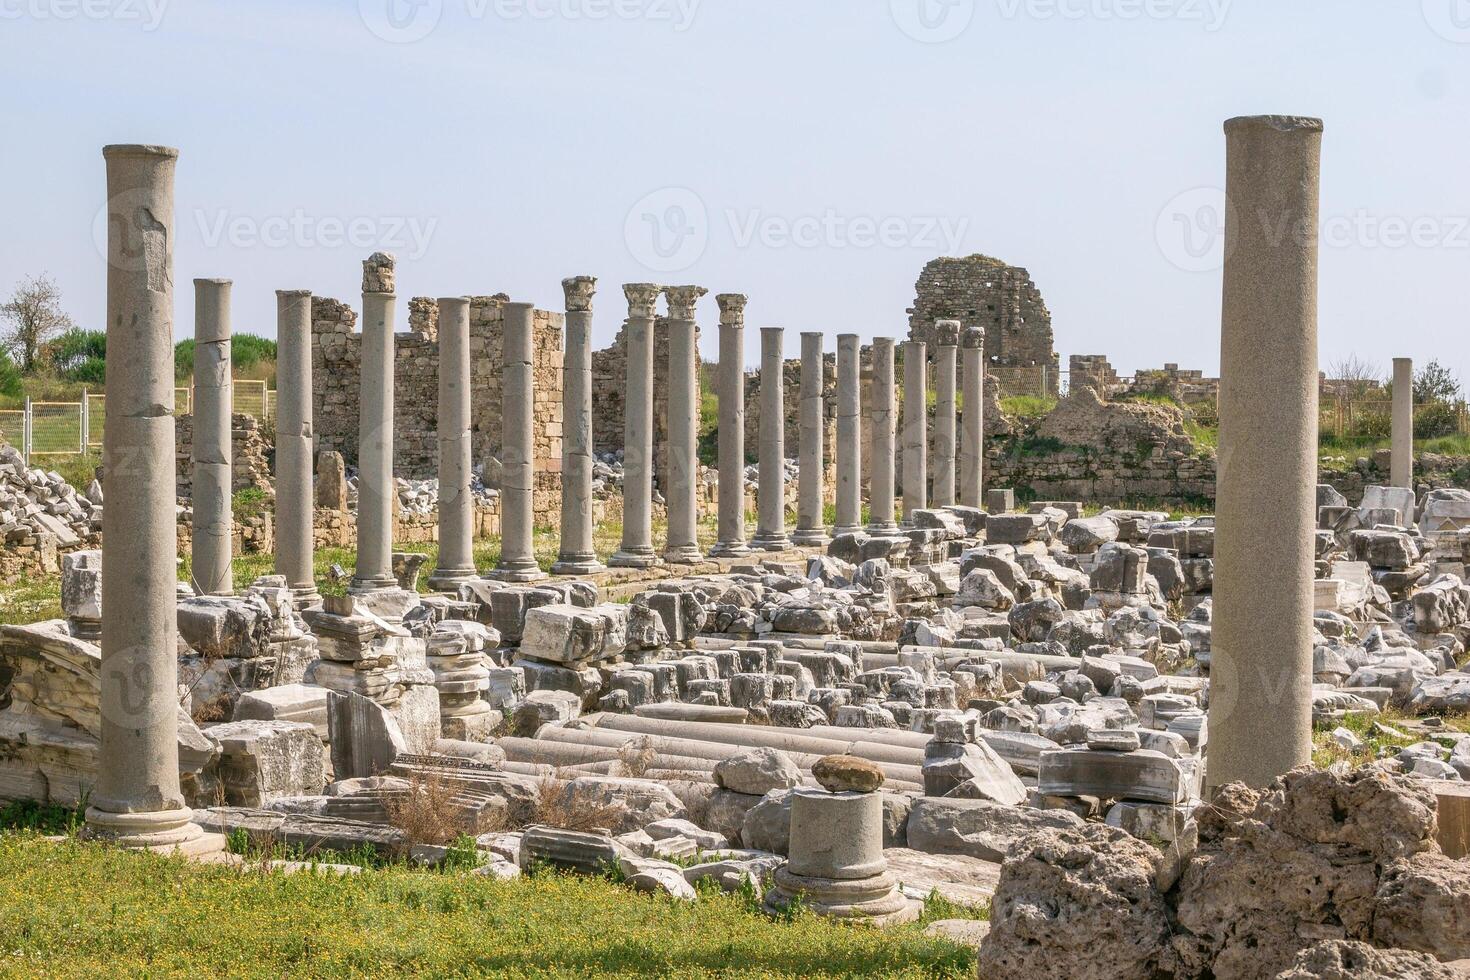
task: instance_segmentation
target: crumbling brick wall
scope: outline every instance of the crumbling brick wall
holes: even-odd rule
[[[273,451],[273,432],[268,432],[259,420],[252,416],[235,413],[232,417],[232,491],[237,492],[250,488],[259,489],[270,495],[274,493],[269,457]],[[192,498],[193,469],[192,450],[192,414],[176,415],[176,495],[185,498]]]

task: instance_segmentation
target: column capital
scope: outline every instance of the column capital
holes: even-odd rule
[[[960,335],[961,346],[967,349],[973,349],[984,350],[984,330],[976,325],[964,329]]]
[[[695,319],[694,308],[699,299],[708,293],[708,289],[700,286],[687,285],[665,287],[664,292],[668,306],[668,314],[671,319],[686,321],[691,321]]]
[[[663,288],[658,284],[646,283],[630,283],[623,286],[624,293],[628,303],[630,318],[653,318],[656,314],[657,300]]]
[[[747,295],[730,293],[717,295],[716,299],[720,310],[720,321],[722,325],[743,326],[745,309],[748,299]]]
[[[396,257],[390,253],[376,252],[363,262],[363,272],[362,293],[394,294],[395,290],[395,275]]]
[[[961,330],[961,322],[956,320],[937,320],[935,324],[935,347],[951,347],[958,346]]]
[[[590,276],[574,276],[562,280],[562,287],[564,292],[566,312],[592,312],[592,300],[596,290],[597,278]]]

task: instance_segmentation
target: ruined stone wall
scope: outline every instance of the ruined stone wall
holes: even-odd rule
[[[438,355],[436,302],[418,296],[409,300],[409,331],[395,334],[395,475],[413,480],[437,477]],[[316,450],[341,452],[350,463],[356,461],[360,372],[360,334],[356,329],[357,314],[345,304],[326,298],[313,298],[313,368]],[[536,485],[533,496],[536,524],[555,527],[559,521],[563,394],[563,315],[537,309],[534,314],[534,401]],[[503,364],[503,312],[509,297],[502,295],[471,297],[470,332],[472,435],[475,464],[484,466],[487,483],[496,480],[501,446],[501,379]]]
[[[624,424],[627,395],[626,370],[626,321],[611,346],[592,353],[593,397],[593,429],[594,453],[621,451],[624,445]],[[655,486],[661,489],[668,487],[668,439],[669,369],[670,365],[668,319],[661,316],[654,320],[654,385],[653,389]],[[703,377],[697,380],[696,405],[703,390]],[[696,350],[700,331],[696,326]]]
[[[272,436],[255,417],[236,413],[232,417],[232,488],[235,493],[252,487],[270,495],[274,493],[269,457],[273,451]],[[192,441],[192,415],[176,415],[176,476],[177,496],[191,499],[193,478]]]
[[[916,284],[916,299],[910,313],[909,338],[933,345],[935,320],[958,320],[964,329],[976,325],[984,330],[987,363],[994,368],[1046,368],[1046,390],[1056,393],[1060,360],[1055,350],[1051,316],[1039,291],[1026,270],[981,254],[962,258],[939,258],[927,263]]]

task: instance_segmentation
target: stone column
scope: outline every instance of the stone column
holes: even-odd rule
[[[591,362],[592,299],[595,293],[596,279],[588,275],[563,279],[566,310],[565,324],[562,500],[559,556],[551,571],[557,575],[590,575],[606,570],[595,554],[592,500],[593,470],[593,408]]]
[[[908,341],[904,346],[903,422],[902,427],[904,524],[912,525],[912,512],[927,507],[927,351],[924,342]]]
[[[785,492],[784,390],[783,327],[762,327],[761,331],[762,351],[760,386],[758,518],[758,529],[752,544],[759,550],[780,551],[792,547],[785,530],[784,496]]]
[[[661,287],[655,284],[625,284],[624,292],[628,302],[629,314],[625,329],[626,345],[623,534],[620,550],[608,562],[614,567],[648,568],[662,563],[652,544],[653,443],[653,358],[655,310]]]
[[[1227,204],[1219,407],[1220,420],[1208,781],[1210,790],[1237,779],[1258,788],[1310,759],[1315,509],[1318,418],[1317,274],[1321,121],[1296,116],[1238,117],[1227,122]]]
[[[319,602],[314,576],[314,500],[313,469],[314,459],[312,345],[312,294],[305,290],[277,290],[277,372],[275,533],[276,539],[275,572],[284,576],[299,609]]]
[[[895,519],[895,445],[896,425],[894,371],[894,342],[892,338],[878,337],[873,341],[872,416],[872,451],[869,498],[870,518],[868,533],[879,536],[895,534],[899,529]]]
[[[232,560],[233,529],[232,506],[232,410],[230,280],[221,279],[196,279],[193,434],[192,439],[193,480],[192,485],[193,527],[191,541],[191,569],[195,591],[205,595],[229,595],[233,593]]]
[[[1413,360],[1406,358],[1394,358],[1393,363],[1393,387],[1391,429],[1391,486],[1413,489],[1414,412],[1413,407]],[[1414,514],[1405,514],[1405,522],[1413,522]]]
[[[961,339],[963,354],[963,406],[960,448],[960,505],[978,508],[983,506],[984,438],[984,381],[985,369],[983,328],[972,327],[963,331]]]
[[[668,509],[668,536],[664,559],[670,563],[693,564],[704,560],[698,544],[697,455],[699,396],[699,376],[694,305],[709,291],[699,286],[667,287],[665,294],[668,306],[669,354],[670,359],[668,416],[670,485],[666,494]]]
[[[438,299],[439,405],[437,423],[439,498],[439,549],[437,563],[427,582],[433,591],[456,592],[460,583],[477,575],[473,550],[473,501],[470,490],[472,468],[469,327],[470,301],[464,297],[447,297]]]
[[[824,419],[823,414],[824,360],[823,347],[824,335],[820,332],[803,332],[801,336],[802,348],[799,411],[799,486],[798,525],[792,539],[795,544],[805,546],[826,546],[832,539],[826,534],[824,519]]]
[[[745,520],[745,458],[744,313],[747,297],[740,294],[719,294],[716,298],[720,308],[720,358],[718,372],[718,432],[719,514],[718,541],[710,553],[712,557],[731,558],[748,556],[752,551],[746,543]]]
[[[860,340],[856,334],[841,334],[837,339],[837,425],[835,455],[837,474],[835,535],[861,532],[861,479],[862,461]]]
[[[393,475],[395,352],[395,301],[392,257],[378,253],[364,262],[360,405],[359,413],[358,547],[352,592],[361,593],[398,587],[392,568],[392,542],[396,504],[396,487]]]
[[[501,554],[496,568],[487,577],[497,581],[520,582],[534,581],[547,577],[537,564],[533,544],[534,510],[533,502],[534,450],[533,304],[515,302],[504,305],[503,321],[501,516]]]
[[[112,489],[103,517],[100,700],[100,719],[97,779],[86,814],[87,835],[141,848],[214,849],[218,838],[204,835],[182,797],[178,772],[177,575],[173,304],[174,172],[178,152],[170,147],[106,146],[108,230],[106,323],[109,347],[103,463]]]
[[[934,465],[932,503],[933,507],[946,507],[956,503],[955,483],[956,477],[956,378],[959,331],[960,324],[956,321],[939,321],[937,325],[935,359],[936,412],[934,438]]]

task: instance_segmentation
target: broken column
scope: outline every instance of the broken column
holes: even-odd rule
[[[835,534],[840,535],[861,531],[861,473],[862,461],[860,340],[856,334],[841,334],[837,342],[837,407],[835,460],[837,472]]]
[[[824,523],[824,431],[823,393],[824,379],[823,333],[804,331],[801,335],[802,347],[799,413],[799,474],[798,525],[792,537],[794,544],[806,546],[824,546],[830,542]]]
[[[487,577],[498,581],[527,582],[547,577],[536,562],[533,542],[534,512],[533,508],[534,452],[533,304],[513,302],[505,304],[503,327],[501,495],[501,555],[495,569]]]
[[[1414,410],[1413,405],[1413,369],[1412,360],[1408,358],[1394,358],[1393,363],[1393,380],[1391,430],[1391,486],[1413,489]],[[1410,512],[1404,516],[1405,523],[1411,523],[1415,516]]]
[[[979,326],[965,329],[961,337],[963,356],[963,405],[959,453],[961,474],[959,503],[965,506],[978,508],[983,506],[984,430],[984,331]]]
[[[903,465],[903,496],[905,524],[911,523],[913,512],[927,507],[927,360],[926,345],[919,341],[908,341],[904,346],[903,426],[902,431]]]
[[[591,575],[606,569],[595,554],[593,539],[594,529],[592,505],[593,464],[591,353],[592,299],[595,293],[596,279],[588,275],[563,279],[566,308],[564,369],[563,452],[561,528],[558,558],[551,571],[557,575]]]
[[[626,347],[623,532],[620,549],[608,563],[614,567],[648,568],[662,563],[652,545],[653,435],[653,333],[656,306],[661,287],[655,284],[642,283],[623,286],[629,309],[626,329]]]
[[[670,563],[693,564],[704,559],[698,545],[697,450],[699,401],[699,376],[694,305],[709,291],[699,286],[667,287],[665,293],[668,306],[669,354],[670,358],[668,416],[670,486],[666,495],[668,510],[668,535],[664,559]]]
[[[107,146],[105,150],[108,202],[107,335],[109,351],[103,467],[116,484],[104,510],[99,744],[97,782],[86,813],[87,835],[138,848],[216,850],[220,841],[203,833],[183,799],[179,783],[177,654],[173,280],[174,211],[173,180],[178,151],[164,146]]]
[[[872,453],[869,497],[870,519],[868,530],[872,535],[889,535],[898,531],[895,510],[895,435],[894,342],[892,338],[876,337],[873,343],[873,403],[870,410],[872,419]]]
[[[314,575],[313,402],[311,292],[304,290],[281,290],[277,292],[277,370],[275,527],[276,537],[275,572],[285,577],[299,609],[319,602]]]
[[[792,545],[785,531],[784,362],[782,349],[784,328],[764,326],[761,330],[762,350],[760,386],[758,517],[758,527],[753,543],[756,548],[769,551],[785,550]]]
[[[744,310],[747,298],[740,294],[721,294],[716,297],[720,310],[720,359],[718,369],[718,447],[719,493],[718,540],[710,555],[719,558],[742,557],[751,553],[745,537],[744,448],[745,409],[744,402]]]
[[[233,527],[232,506],[232,410],[230,281],[223,279],[195,279],[196,312],[195,317],[192,508],[191,573],[196,592],[206,595],[228,595],[233,593],[232,560]]]
[[[1238,117],[1227,121],[1227,207],[1232,217],[1226,226],[1220,394],[1220,441],[1216,524],[1208,782],[1212,789],[1238,779],[1258,788],[1310,759],[1315,501],[1318,425],[1317,282],[1319,169],[1322,121],[1315,119],[1281,116]]]
[[[394,258],[384,253],[376,253],[363,263],[363,327],[361,337],[361,378],[359,419],[358,544],[355,573],[351,586],[352,592],[363,593],[398,587],[392,568],[392,543],[397,489],[393,478],[394,424],[394,323],[395,319]]]
[[[439,407],[437,423],[439,494],[439,550],[436,566],[427,583],[433,591],[457,592],[458,584],[477,575],[473,552],[473,502],[470,490],[472,467],[469,329],[470,301],[464,297],[447,297],[438,299]]]
[[[934,463],[932,501],[933,507],[946,507],[956,503],[955,485],[956,421],[956,372],[960,323],[943,319],[936,324],[935,376],[936,400],[936,412],[934,438]]]

